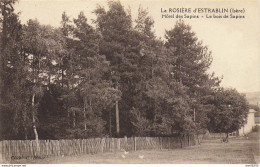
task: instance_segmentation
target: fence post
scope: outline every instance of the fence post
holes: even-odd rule
[[[120,150],[120,138],[117,138],[117,150]]]
[[[104,150],[104,141],[105,143],[104,138],[102,138],[101,141],[101,151],[103,154]]]
[[[0,163],[3,163],[3,154],[2,156],[3,152],[3,143],[4,142],[0,141]]]
[[[162,142],[162,137],[159,137],[160,149],[162,150],[163,149]]]
[[[136,143],[137,145],[136,141],[136,137],[134,137],[134,149],[136,152]]]
[[[127,150],[128,148],[129,150],[128,146],[127,137],[126,135],[124,138],[124,144],[123,149]]]
[[[169,137],[167,137],[167,141],[168,149],[169,151]]]
[[[183,147],[183,136],[180,136],[179,138],[181,146],[182,149]]]
[[[114,139],[112,138],[109,139],[110,145],[109,144],[110,147],[110,151],[113,152],[114,150]]]
[[[114,138],[112,138],[111,141],[111,150],[113,153],[114,149]]]

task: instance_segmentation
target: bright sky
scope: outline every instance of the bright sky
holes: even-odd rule
[[[140,5],[144,8],[147,8],[155,23],[154,29],[157,35],[163,38],[165,30],[170,30],[178,19],[174,18],[162,18],[161,8],[165,9],[172,8],[220,8],[228,8],[245,9],[245,19],[207,19],[205,14],[199,14],[204,16],[204,18],[194,19],[184,19],[185,22],[190,24],[194,32],[196,32],[198,38],[203,41],[204,45],[207,45],[212,52],[213,60],[210,71],[214,71],[217,76],[223,76],[222,86],[235,88],[241,92],[249,92],[260,91],[260,18],[259,1],[207,1],[200,1],[196,0],[190,1],[156,0],[121,0],[121,2],[125,7],[125,9],[131,8],[133,19],[136,18],[139,5]],[[48,0],[21,0],[15,7],[16,10],[21,12],[20,18],[23,24],[29,19],[33,19],[37,18],[40,23],[45,24],[49,24],[53,26],[58,27],[60,24],[62,12],[65,11],[72,18],[76,18],[80,11],[83,11],[91,24],[91,19],[95,19],[95,16],[92,12],[99,3],[102,6],[107,7],[107,0]]]

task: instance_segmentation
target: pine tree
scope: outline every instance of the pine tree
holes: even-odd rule
[[[23,56],[21,41],[22,27],[20,23],[18,15],[14,11],[13,4],[14,6],[15,1],[1,1],[0,4],[1,17],[0,20],[0,50],[0,63],[1,61],[0,70],[0,113],[1,125],[0,136],[4,138],[17,138],[15,139],[27,138],[27,129],[29,124],[28,120],[29,116],[28,112],[28,108],[26,105],[26,97],[28,96],[28,92],[26,89],[26,80],[27,74],[24,68],[25,64],[24,55]],[[24,131],[24,133],[21,132]]]
[[[30,83],[29,87],[31,92],[31,109],[33,129],[35,135],[35,139],[38,140],[38,132],[37,128],[38,116],[37,118],[38,113],[39,105],[44,93],[44,89],[50,90],[51,84],[55,84],[58,79],[58,73],[56,65],[57,65],[59,55],[63,54],[64,50],[63,48],[64,42],[60,31],[49,26],[40,25],[37,20],[29,20],[26,26],[24,26],[23,37],[23,49],[24,55],[27,61],[26,67],[28,70],[29,74],[27,78]]]
[[[104,8],[98,7],[95,11],[97,18],[96,23],[99,31],[101,35],[100,48],[100,54],[105,55],[111,66],[111,75],[110,79],[111,79],[116,89],[122,91],[122,101],[116,101],[116,134],[119,135],[119,118],[124,119],[124,124],[121,124],[121,127],[126,130],[122,130],[122,132],[127,133],[127,128],[130,123],[128,118],[126,117],[131,109],[132,102],[131,95],[134,95],[129,91],[134,90],[131,86],[136,82],[137,78],[135,74],[137,70],[137,64],[139,57],[140,48],[138,48],[139,42],[136,38],[137,32],[133,31],[131,18],[130,14],[127,14],[124,9],[120,2],[112,2],[112,1],[108,3],[109,9],[107,12]],[[127,112],[122,112],[123,115],[119,116],[119,111],[120,107],[122,111],[129,111]]]
[[[198,41],[196,34],[192,31],[190,26],[186,24],[182,20],[178,20],[176,24],[172,30],[166,31],[166,38],[167,40],[165,44],[166,48],[172,50],[170,58],[173,66],[173,70],[172,73],[174,76],[175,81],[179,82],[188,88],[187,93],[189,97],[189,105],[191,108],[190,114],[193,118],[193,122],[195,122],[197,126],[205,128],[208,121],[207,114],[210,109],[210,104],[207,103],[207,99],[211,98],[215,88],[219,86],[220,80],[212,74],[208,74],[207,71],[211,65],[212,59],[211,53],[206,46],[203,45],[201,41]]]
[[[78,137],[81,136],[85,137],[90,136],[100,136],[104,134],[104,130],[105,122],[101,119],[101,114],[104,108],[110,106],[112,101],[119,98],[120,92],[111,87],[111,83],[105,79],[105,75],[109,69],[109,62],[105,60],[105,56],[101,56],[99,53],[99,45],[100,37],[93,27],[88,24],[85,16],[83,12],[78,15],[78,19],[74,19],[74,24],[71,28],[71,36],[70,43],[68,43],[69,47],[73,52],[70,57],[70,62],[71,66],[68,74],[72,74],[70,79],[73,89],[69,90],[73,93],[73,97],[69,95],[68,98],[73,98],[77,99],[77,103],[74,102],[70,104],[69,111],[73,113],[73,126],[71,129],[74,134],[79,132],[82,134],[77,134]],[[78,119],[77,123],[75,122],[77,113],[78,118],[82,117],[84,119]]]

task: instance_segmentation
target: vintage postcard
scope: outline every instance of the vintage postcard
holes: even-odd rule
[[[0,0],[0,165],[5,166],[28,166],[38,164],[46,164],[54,166],[60,164],[70,164],[74,166],[80,164],[221,164],[238,164],[257,167],[260,162],[260,44],[260,5],[258,0],[209,0],[142,0]]]

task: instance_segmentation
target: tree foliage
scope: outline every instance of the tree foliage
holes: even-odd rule
[[[233,89],[221,89],[216,92],[216,93],[214,97],[214,110],[212,110],[209,114],[210,121],[209,128],[211,131],[215,132],[219,132],[230,133],[239,129],[246,123],[248,114],[249,108],[247,101],[246,102],[245,97]]]

